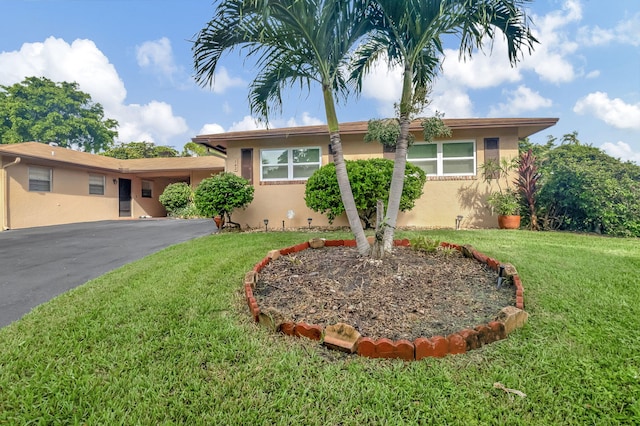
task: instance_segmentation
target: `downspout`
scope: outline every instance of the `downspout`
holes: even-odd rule
[[[9,229],[8,225],[9,205],[9,190],[8,192],[9,184],[9,176],[5,169],[18,164],[22,161],[20,157],[16,157],[14,161],[6,165],[2,166],[4,177],[2,180],[4,200],[3,208],[4,210],[3,215],[2,231]]]

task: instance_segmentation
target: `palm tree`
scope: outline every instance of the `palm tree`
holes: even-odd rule
[[[370,248],[360,221],[346,170],[335,106],[335,96],[347,95],[347,65],[356,44],[371,28],[371,21],[365,17],[368,0],[232,0],[219,3],[213,18],[197,35],[193,48],[197,82],[201,84],[212,84],[216,67],[223,53],[235,49],[242,49],[247,56],[257,58],[258,74],[250,86],[250,105],[252,112],[268,121],[269,112],[282,110],[282,89],[297,84],[309,90],[315,82],[321,87],[335,166],[342,198],[350,226],[356,240],[359,253],[365,255],[369,253]]]
[[[401,65],[403,70],[403,83],[399,109],[400,134],[396,143],[395,164],[385,219],[384,242],[384,252],[391,251],[404,177],[408,144],[409,128],[413,114],[426,104],[426,96],[441,67],[443,53],[442,35],[458,35],[460,40],[460,57],[469,58],[475,49],[481,49],[486,41],[492,41],[498,31],[503,34],[507,42],[509,59],[512,65],[516,64],[524,48],[530,52],[537,41],[530,32],[528,19],[523,6],[528,0],[378,0],[370,4],[370,15],[375,21],[375,29],[371,37],[358,50],[352,77],[361,88],[363,75],[379,59],[384,59],[391,65]]]

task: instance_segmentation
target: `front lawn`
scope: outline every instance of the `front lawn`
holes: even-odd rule
[[[528,324],[504,340],[465,354],[410,363],[349,357],[326,351],[313,342],[273,334],[252,324],[241,293],[243,275],[271,249],[293,245],[318,234],[280,232],[214,235],[178,245],[100,277],[37,308],[25,318],[0,330],[0,424],[278,424],[510,424],[631,424],[640,422],[640,240],[566,234],[495,231],[431,231],[421,234],[458,244],[472,244],[485,254],[516,265],[525,287],[525,304],[530,316]],[[525,393],[524,398],[493,387],[496,382]],[[327,234],[327,238],[346,238],[346,234]],[[411,238],[419,233],[406,232],[398,236]]]

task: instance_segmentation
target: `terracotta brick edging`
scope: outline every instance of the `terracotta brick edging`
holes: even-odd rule
[[[524,288],[514,265],[502,263],[479,252],[469,245],[462,246],[445,242],[440,243],[442,247],[458,250],[465,256],[485,264],[498,274],[502,267],[504,279],[516,288],[516,306],[508,306],[502,309],[494,321],[445,336],[421,337],[411,341],[403,339],[393,341],[387,338],[373,339],[361,336],[354,328],[346,324],[339,323],[324,329],[320,326],[302,322],[296,323],[271,317],[267,312],[263,313],[258,305],[253,293],[257,283],[260,271],[273,260],[279,257],[311,248],[343,246],[351,247],[355,246],[355,240],[326,240],[317,238],[306,242],[278,250],[272,250],[245,275],[244,286],[246,301],[254,321],[268,326],[286,335],[320,341],[329,348],[372,358],[391,358],[409,361],[420,360],[426,357],[443,357],[447,355],[461,354],[505,338],[512,332],[526,323],[529,315],[524,310]],[[410,241],[406,239],[393,241],[395,246],[410,247]]]

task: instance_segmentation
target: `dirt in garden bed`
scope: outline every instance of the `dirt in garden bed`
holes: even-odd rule
[[[364,336],[375,338],[387,337],[393,340],[446,335],[492,321],[503,307],[515,304],[515,288],[511,285],[496,286],[497,274],[476,260],[463,257],[457,250],[444,250],[429,254],[402,247],[396,247],[393,253],[382,261],[358,256],[356,249],[348,247],[326,247],[321,249],[310,249],[278,258],[270,263],[261,271],[254,294],[261,309],[274,308],[287,320],[325,326],[341,322],[352,325]]]

